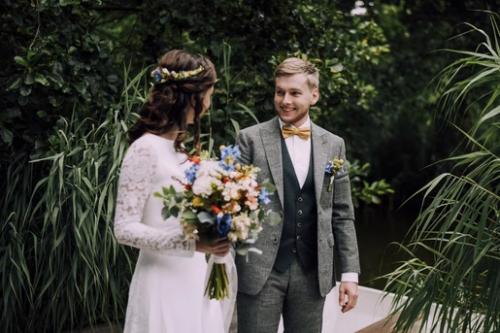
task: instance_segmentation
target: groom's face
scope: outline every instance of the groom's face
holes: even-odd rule
[[[275,86],[274,103],[276,112],[283,122],[289,124],[299,127],[306,121],[310,106],[315,104],[319,97],[319,92],[317,88],[311,88],[308,82],[307,75],[305,74],[294,74],[292,75],[276,77],[275,82]]]

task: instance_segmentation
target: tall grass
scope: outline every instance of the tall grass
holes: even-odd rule
[[[239,77],[239,73],[233,73],[231,65],[231,46],[227,43],[223,43],[221,55],[222,65],[220,69],[219,81],[216,85],[216,93],[212,109],[207,114],[203,129],[207,133],[204,138],[203,147],[211,153],[213,148],[222,145],[233,144],[241,128],[255,124],[259,122],[255,115],[255,112],[234,98],[233,93],[234,88],[238,85]]]
[[[128,77],[125,70],[125,87],[120,100],[112,109],[101,111],[103,115],[94,119],[80,119],[76,107],[71,119],[60,118],[58,127],[49,140],[49,149],[42,157],[28,162],[26,156],[21,155],[11,163],[7,171],[6,196],[2,203],[2,228],[0,262],[2,269],[2,316],[1,327],[3,332],[57,332],[104,322],[116,322],[123,317],[129,281],[133,267],[131,253],[114,241],[112,232],[116,187],[119,167],[127,145],[126,131],[134,117],[132,111],[144,100],[145,88],[142,73],[133,78]]]
[[[463,153],[457,154],[445,160],[450,166],[450,171],[439,175],[420,190],[424,198],[423,208],[412,231],[409,244],[402,247],[413,257],[389,275],[388,289],[398,293],[395,311],[401,313],[395,330],[407,333],[418,319],[428,324],[433,332],[500,332],[500,155],[500,128],[499,124],[500,106],[500,31],[497,23],[498,15],[491,14],[491,34],[469,24],[471,31],[485,38],[474,51],[452,51],[461,57],[441,72],[438,84],[445,119],[454,119],[469,127],[467,131],[456,125],[456,127],[464,136]],[[440,304],[434,313],[432,303]],[[433,260],[426,260],[422,254],[426,254]]]

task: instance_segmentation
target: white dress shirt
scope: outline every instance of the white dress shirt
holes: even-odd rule
[[[285,139],[285,143],[299,184],[301,188],[304,184],[310,167],[311,143],[311,138],[303,139],[296,135],[292,135]],[[358,283],[358,273],[350,272],[341,274],[341,281],[346,282],[354,282]],[[311,122],[308,115],[306,121],[298,129],[311,129]],[[279,119],[280,129],[285,123],[280,119]],[[288,126],[295,127],[292,124]]]

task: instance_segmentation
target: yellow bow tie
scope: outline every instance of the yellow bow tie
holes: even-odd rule
[[[293,127],[287,126],[283,126],[282,129],[282,134],[285,139],[291,136],[296,135],[300,138],[304,140],[307,140],[310,136],[310,129],[301,129]]]

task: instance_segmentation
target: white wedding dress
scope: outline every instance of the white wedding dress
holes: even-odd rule
[[[210,300],[204,295],[204,291],[208,270],[212,263],[212,258],[207,265],[204,253],[195,252],[195,241],[184,239],[178,218],[163,219],[161,213],[163,205],[161,200],[153,195],[165,186],[173,185],[178,191],[182,191],[182,186],[176,179],[184,180],[184,170],[190,166],[186,155],[175,151],[173,141],[147,133],[131,144],[125,156],[120,173],[114,230],[118,242],[141,249],[130,286],[124,333],[222,333],[228,331],[234,305],[236,279],[233,259],[230,254],[223,258],[231,281],[231,299],[223,301]]]

